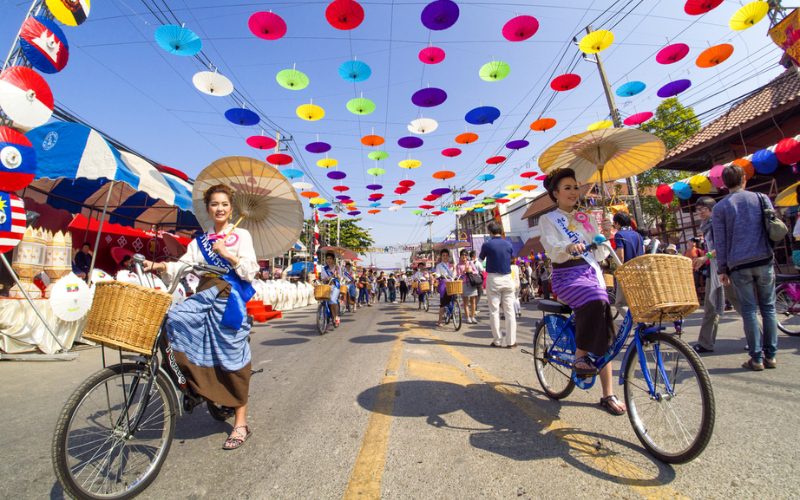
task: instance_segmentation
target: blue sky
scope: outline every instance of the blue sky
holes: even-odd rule
[[[525,183],[518,172],[535,168],[535,157],[555,141],[586,129],[587,124],[607,118],[608,112],[595,65],[578,59],[573,71],[584,79],[578,88],[557,95],[548,87],[550,76],[567,72],[579,52],[570,41],[593,20],[595,29],[612,29],[616,36],[612,47],[601,54],[614,87],[630,80],[642,80],[649,86],[641,95],[617,103],[623,115],[654,110],[660,101],[655,90],[672,79],[690,78],[694,86],[679,97],[701,113],[767,82],[779,73],[779,51],[767,37],[767,19],[745,32],[731,32],[727,20],[741,5],[729,0],[706,16],[687,16],[681,0],[632,2],[591,0],[529,2],[461,1],[459,22],[446,31],[430,31],[419,22],[426,1],[364,1],[365,21],[353,31],[337,31],[325,21],[325,1],[237,2],[198,0],[166,0],[167,4],[178,19],[204,39],[204,52],[243,93],[294,139],[294,151],[300,154],[311,175],[308,179],[325,195],[335,195],[325,170],[314,165],[321,156],[307,153],[303,146],[318,139],[334,145],[328,155],[338,160],[353,197],[366,212],[369,178],[365,171],[375,165],[358,139],[371,132],[385,137],[389,158],[378,165],[388,172],[376,181],[385,187],[381,214],[363,216],[379,245],[414,243],[428,236],[423,219],[410,213],[432,188],[454,185],[493,193],[510,183]],[[215,159],[226,155],[266,156],[244,144],[246,137],[262,132],[260,127],[240,127],[227,122],[222,113],[235,105],[231,99],[206,96],[192,86],[191,77],[205,68],[196,59],[177,57],[162,51],[152,39],[159,23],[140,0],[93,1],[90,19],[78,28],[64,27],[71,49],[70,63],[62,73],[46,76],[58,103],[149,158],[195,175]],[[246,25],[251,13],[269,9],[286,19],[288,34],[276,42],[255,38]],[[539,32],[527,41],[511,44],[500,35],[504,22],[520,14],[534,15],[540,22]],[[1,1],[0,40],[11,43],[27,8],[27,2]],[[438,130],[420,137],[426,142],[420,149],[403,150],[396,139],[410,135],[405,126],[420,115],[438,120]],[[532,143],[498,168],[496,180],[483,184],[474,179],[491,168],[484,163],[489,156],[510,154],[504,143],[524,137]],[[725,42],[735,45],[733,57],[715,69],[699,69],[693,62],[703,48]],[[274,81],[276,72],[294,65],[310,77],[311,85],[302,91],[285,90]],[[410,102],[413,92],[428,85],[446,90],[449,99],[438,107],[421,110]],[[355,85],[339,77],[337,67],[354,57],[371,65],[372,77]],[[656,63],[654,55],[664,44],[686,42],[692,50],[683,61],[666,67]],[[499,107],[502,116],[492,125],[468,125],[463,118],[467,111],[480,105]],[[510,77],[498,82],[481,81],[478,68],[492,60],[506,61],[511,67]],[[403,199],[409,201],[402,211],[388,212],[398,181],[408,178],[418,183]],[[309,123],[298,118],[294,108],[311,100],[326,109],[325,119]],[[345,102],[362,94],[377,104],[374,114],[359,117],[347,111]],[[423,65],[416,54],[429,43],[443,48],[448,56],[440,65]],[[559,125],[545,133],[532,133],[527,125],[541,115],[555,118]],[[436,218],[433,228],[434,237],[443,237],[453,224],[453,214]],[[467,129],[480,135],[478,142],[462,147],[453,138]],[[409,157],[422,160],[422,168],[409,171],[399,168],[396,162]],[[442,168],[458,174],[446,184],[430,176]],[[440,155],[441,149],[459,146],[464,153],[455,159]]]

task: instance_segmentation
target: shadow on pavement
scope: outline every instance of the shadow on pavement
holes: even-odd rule
[[[265,341],[260,343],[261,345],[268,346],[284,346],[295,345],[311,341],[307,338],[279,338]]]
[[[360,344],[369,344],[382,343],[394,341],[397,337],[393,335],[363,335],[365,336],[354,337],[349,339],[349,342]]]

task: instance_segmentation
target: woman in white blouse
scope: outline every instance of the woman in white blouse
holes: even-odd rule
[[[552,263],[552,288],[560,300],[572,308],[575,315],[576,358],[573,367],[578,376],[591,376],[599,372],[589,354],[600,357],[606,352],[614,337],[614,327],[604,280],[597,260],[608,256],[605,246],[593,252],[586,250],[600,232],[594,217],[588,213],[576,210],[580,196],[579,187],[572,169],[565,168],[553,171],[543,183],[550,197],[557,205],[556,209],[540,219],[541,242]],[[599,404],[612,414],[621,416],[626,410],[625,405],[613,394],[612,367],[608,362],[599,373],[603,394]]]
[[[440,251],[440,259],[435,267],[434,272],[438,277],[438,289],[440,297],[439,314],[439,318],[437,323],[437,327],[443,326],[445,308],[451,303],[449,302],[455,298],[448,295],[446,291],[446,281],[451,281],[455,279],[455,268],[451,260],[450,250],[444,249]]]

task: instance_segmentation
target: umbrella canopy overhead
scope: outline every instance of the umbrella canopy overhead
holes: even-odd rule
[[[246,143],[250,146],[256,149],[263,150],[267,150],[275,148],[277,145],[277,141],[269,137],[262,135],[256,136],[251,136],[246,139]]]
[[[732,44],[723,43],[708,48],[699,55],[696,60],[696,65],[701,68],[708,68],[716,66],[720,64],[729,58],[733,54],[734,48]]]
[[[505,23],[502,29],[502,33],[503,37],[512,42],[520,42],[531,38],[539,30],[539,22],[535,17],[528,15],[521,15],[511,19]]]
[[[191,30],[179,25],[168,25],[157,27],[155,34],[155,40],[160,47],[167,52],[174,55],[187,57],[196,55],[202,48],[202,40]]]
[[[363,7],[356,0],[334,0],[326,7],[325,16],[330,25],[339,30],[351,30],[356,28],[363,22],[365,15]]]
[[[250,17],[248,21],[248,26],[251,32],[259,38],[267,40],[276,40],[281,38],[287,33],[287,26],[282,17],[272,12],[255,12]]]
[[[630,81],[617,88],[616,95],[623,97],[631,97],[637,95],[645,90],[646,86],[645,82],[637,81]]]
[[[750,28],[762,20],[766,16],[769,11],[770,7],[767,1],[758,0],[747,3],[734,13],[730,19],[729,24],[730,28],[735,31],[742,31]]]
[[[421,107],[434,107],[444,103],[447,98],[447,94],[443,89],[432,87],[428,87],[417,91],[413,94],[411,100],[414,105]]]
[[[407,127],[410,132],[416,134],[422,135],[430,133],[434,131],[438,128],[438,123],[436,120],[429,118],[419,118],[410,122]]]
[[[257,113],[245,108],[231,108],[224,113],[227,120],[234,124],[244,126],[251,126],[256,125],[260,122],[260,118]]]
[[[293,68],[289,69],[280,70],[276,75],[276,82],[282,87],[286,89],[299,91],[304,89],[309,86],[310,80],[306,74]]]
[[[47,7],[51,14],[60,22],[68,26],[78,26],[87,20],[90,13],[90,8],[91,4],[90,0],[74,0],[70,1],[60,0],[46,0]]]
[[[796,192],[798,187],[800,186],[800,182],[796,182],[785,189],[779,193],[775,200],[775,207],[792,207],[800,205],[800,201],[797,196]]]
[[[500,110],[491,106],[481,106],[471,110],[465,115],[465,119],[468,123],[478,125],[492,124],[500,115]]]
[[[424,26],[431,30],[438,31],[447,29],[451,27],[457,22],[460,12],[458,5],[453,0],[435,0],[426,5],[421,14],[421,21]]]
[[[482,80],[490,82],[504,80],[510,73],[510,66],[506,63],[502,61],[492,61],[485,64],[479,69],[479,76]]]
[[[376,108],[375,104],[372,100],[361,97],[351,99],[347,102],[346,107],[351,113],[358,115],[368,115],[374,112]]]
[[[341,64],[338,69],[338,73],[344,80],[352,82],[361,82],[366,80],[371,76],[372,71],[369,65],[361,61],[355,60],[347,61]]]
[[[233,203],[235,218],[244,217],[239,226],[249,231],[252,237],[257,257],[263,259],[278,256],[291,249],[299,237],[303,226],[303,208],[292,185],[279,171],[263,162],[251,158],[232,156],[217,160],[204,169],[197,177],[192,192],[192,196],[195,213],[204,229],[212,227],[203,200],[203,193],[210,187],[217,184],[226,184],[234,190]]]
[[[215,71],[202,71],[195,74],[192,79],[193,85],[201,92],[205,94],[219,97],[223,97],[232,93],[234,89],[233,83],[226,77]]]
[[[587,34],[581,40],[578,45],[580,50],[586,54],[595,54],[605,50],[610,47],[614,40],[614,33],[608,30],[598,30]]]
[[[313,154],[318,154],[325,153],[331,150],[332,148],[330,144],[325,142],[318,141],[310,143],[305,146],[305,150]]]
[[[418,59],[422,62],[426,64],[438,64],[445,60],[446,55],[445,51],[438,47],[430,46],[420,50],[418,55]]]
[[[49,86],[43,78],[32,69],[21,66],[12,66],[0,73],[0,108],[18,127],[26,130],[45,124],[50,118],[53,112],[54,104],[54,98]]]
[[[656,61],[660,64],[666,65],[675,63],[683,59],[688,54],[690,49],[689,46],[683,43],[676,43],[674,44],[668,45],[659,51],[656,56]]]

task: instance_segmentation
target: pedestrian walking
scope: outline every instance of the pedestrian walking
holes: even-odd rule
[[[437,327],[443,326],[445,310],[450,304],[451,300],[457,300],[457,297],[448,295],[446,289],[446,282],[454,280],[456,276],[455,272],[455,268],[451,261],[451,256],[449,250],[445,249],[440,251],[440,257],[439,261],[435,267],[434,272],[438,277],[438,290],[440,298],[439,315]]]
[[[513,252],[511,244],[501,237],[502,229],[498,222],[492,221],[486,225],[490,235],[490,240],[484,243],[481,249],[479,259],[486,259],[487,282],[487,297],[489,304],[490,324],[493,338],[490,347],[505,347],[512,348],[516,346],[516,318],[514,312],[514,284],[512,280],[510,263]],[[505,330],[501,333],[500,324],[500,310],[501,304],[505,318]]]
[[[390,273],[390,274],[387,280],[388,294],[388,302],[393,303],[397,303],[396,285],[397,281],[395,277],[394,273]]]
[[[408,273],[401,273],[399,279],[399,285],[400,301],[405,304],[408,293],[409,288],[408,283],[409,278]]]
[[[512,283],[514,286],[513,299],[514,313],[518,319],[521,315],[520,290],[521,288],[521,271],[514,258],[512,257],[510,264],[511,271]]]
[[[358,303],[361,308],[365,305],[371,307],[370,299],[369,286],[370,286],[369,275],[367,269],[362,269],[361,275],[359,276],[357,284],[359,294],[358,297]]]
[[[462,279],[463,283],[463,290],[462,297],[467,323],[472,324],[477,323],[475,316],[475,307],[477,300],[478,292],[478,288],[482,283],[482,278],[478,275],[477,270],[472,262],[469,258],[469,252],[465,249],[460,250],[460,258],[459,263],[456,267],[456,275]]]

